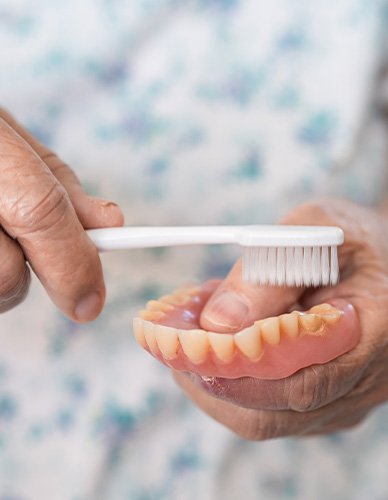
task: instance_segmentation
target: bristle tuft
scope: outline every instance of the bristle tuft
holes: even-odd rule
[[[282,286],[311,287],[334,285],[338,282],[339,274],[337,246],[325,247],[246,247],[243,252],[243,280],[252,283],[260,285]]]

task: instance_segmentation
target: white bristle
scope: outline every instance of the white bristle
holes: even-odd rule
[[[318,286],[321,282],[321,262],[320,247],[313,247],[312,252],[312,265],[311,272],[312,270],[311,282],[313,286]]]
[[[243,254],[243,279],[248,282],[265,285],[278,286],[311,286],[315,287],[320,286],[333,285],[338,282],[339,274],[337,250],[337,246],[329,246],[282,247],[245,247]]]
[[[327,246],[323,246],[325,247],[322,247],[321,256],[321,269],[322,285],[328,285],[330,281],[330,268],[329,255],[329,251]]]
[[[258,279],[257,276],[257,271],[259,267],[259,255],[257,251],[253,251],[251,258],[252,266],[251,273],[256,283]]]
[[[303,283],[305,283],[309,287],[312,283],[311,277],[312,259],[312,248],[310,247],[304,247],[303,250],[303,271],[302,269],[303,277]]]
[[[295,257],[294,248],[290,247],[289,247],[287,248],[286,249],[286,270],[285,268],[286,276],[286,280],[285,284],[290,287],[294,285],[295,283]]]
[[[335,285],[338,281],[339,277],[339,268],[338,264],[337,247],[335,246],[331,246],[330,265],[331,263],[330,278],[330,283],[331,285]]]
[[[268,273],[267,257],[268,249],[266,248],[262,248],[259,250],[258,261],[258,266],[255,283],[256,282],[260,283],[262,278],[266,284],[267,282],[268,284],[268,277],[267,271]]]
[[[249,259],[251,248],[249,247],[245,247],[243,248],[242,269],[242,273],[243,281],[247,282],[251,281],[249,272],[250,266],[250,257]]]
[[[276,276],[276,283],[277,285],[281,285],[285,283],[286,281],[286,274],[285,276],[286,268],[286,249],[281,247],[277,248],[277,260],[276,265],[277,269]]]
[[[303,252],[303,248],[299,247],[298,247],[294,249],[294,267],[293,271],[294,277],[294,282],[296,286],[302,286],[304,282],[303,267],[303,258],[304,260]]]
[[[270,285],[276,285],[276,277],[277,273],[276,256],[277,258],[276,252],[276,248],[269,248],[268,251],[268,280]]]

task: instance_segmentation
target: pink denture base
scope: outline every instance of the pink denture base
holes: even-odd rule
[[[349,351],[358,343],[360,335],[359,321],[354,307],[343,299],[330,300],[330,304],[344,313],[335,325],[327,325],[322,335],[301,334],[293,338],[283,335],[278,345],[263,344],[263,349],[260,358],[256,360],[250,360],[237,349],[231,362],[225,363],[215,356],[214,352],[210,348],[206,361],[200,364],[193,364],[179,345],[175,359],[165,359],[159,350],[150,353],[163,363],[176,370],[189,371],[205,376],[229,378],[238,378],[246,376],[263,379],[279,379],[287,377],[299,370],[312,365],[326,363]],[[169,311],[159,320],[152,323],[171,327],[182,330],[200,329],[199,321],[201,312],[209,297],[213,292],[215,287],[214,282],[206,282],[200,289],[189,301]]]

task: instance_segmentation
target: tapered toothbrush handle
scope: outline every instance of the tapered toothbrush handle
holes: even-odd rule
[[[128,249],[183,245],[236,243],[240,226],[203,226],[181,227],[134,227],[107,228],[87,230],[87,233],[97,247],[99,251],[107,251],[121,249]]]
[[[305,247],[341,245],[344,240],[344,233],[339,227],[306,226],[268,225],[249,225],[247,226],[184,226],[172,227],[168,226],[154,227],[143,227],[135,226],[131,227],[107,228],[88,230],[87,233],[100,251],[122,249],[201,244],[220,244],[235,243],[245,247]]]

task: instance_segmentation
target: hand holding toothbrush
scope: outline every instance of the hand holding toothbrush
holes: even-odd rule
[[[0,111],[0,313],[9,310],[21,302],[27,294],[30,278],[29,267],[25,264],[27,260],[57,306],[71,319],[82,322],[94,319],[103,307],[105,291],[101,266],[97,250],[85,233],[84,228],[122,225],[123,219],[121,211],[115,204],[90,197],[83,191],[74,173],[51,151],[20,126],[4,110]]]
[[[220,285],[207,304],[201,316],[201,326],[206,329],[234,332],[258,319],[283,313],[298,303],[304,307],[308,307],[337,298],[343,299],[355,306],[359,319],[362,338],[354,349],[329,363],[308,367],[283,380],[263,380],[247,377],[233,380],[229,379],[200,377],[194,374],[174,373],[176,380],[194,402],[208,414],[245,439],[258,440],[284,436],[323,434],[344,430],[360,423],[372,409],[388,400],[388,238],[388,216],[383,212],[361,207],[346,201],[322,200],[300,206],[291,212],[282,222],[289,224],[316,225],[332,225],[342,227],[345,233],[345,244],[339,248],[341,279],[339,284],[333,287],[313,289],[255,287],[243,283],[241,277],[241,262],[237,263],[229,275]]]

